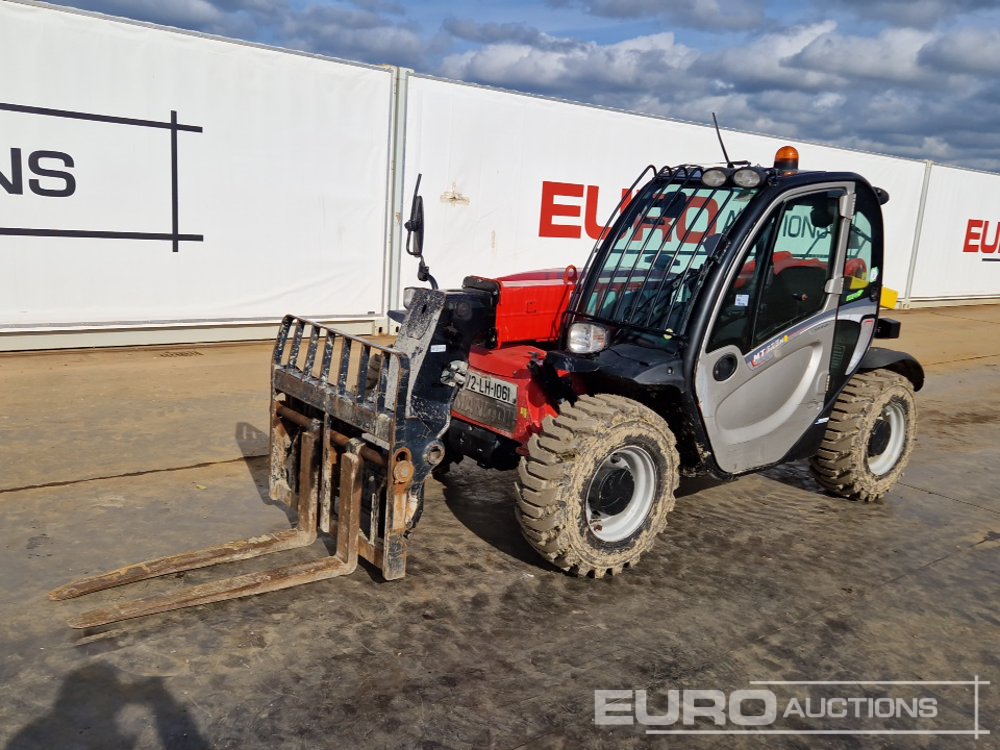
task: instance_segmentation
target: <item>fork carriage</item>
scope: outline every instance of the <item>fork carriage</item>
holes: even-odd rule
[[[440,438],[448,426],[456,382],[442,382],[460,348],[438,340],[440,315],[446,314],[444,293],[419,294],[420,313],[404,324],[394,346],[383,346],[290,314],[282,322],[272,359],[269,496],[296,509],[296,527],[195,551],[148,560],[64,585],[50,593],[51,600],[69,599],[150,578],[247,559],[313,544],[321,532],[334,540],[335,554],[321,559],[187,587],[178,592],[147,597],[88,611],[70,620],[72,627],[86,628],[181,608],[253,595],[349,574],[356,569],[359,557],[377,568],[387,581],[405,576],[408,532],[418,520],[423,502],[423,483],[445,454]]]

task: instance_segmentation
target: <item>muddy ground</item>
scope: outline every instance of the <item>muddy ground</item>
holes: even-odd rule
[[[544,565],[521,538],[512,514],[513,474],[489,473],[463,463],[445,483],[430,483],[425,514],[412,540],[407,578],[386,584],[371,570],[305,587],[78,632],[65,627],[65,618],[97,604],[211,580],[221,571],[199,571],[69,602],[50,603],[45,592],[69,579],[135,560],[287,527],[290,515],[265,497],[269,347],[249,345],[0,356],[0,748],[569,748],[590,747],[795,748],[1000,747],[1000,492],[1000,306],[906,311],[901,347],[926,363],[917,451],[901,485],[880,505],[865,506],[825,496],[797,464],[725,484],[685,481],[666,533],[639,567],[614,580],[576,580]],[[743,689],[756,680],[971,681],[977,676],[994,684],[979,687],[979,725],[991,735],[713,735],[670,737],[647,735],[641,726],[594,726],[595,689],[648,690],[651,712],[667,709],[669,689]],[[969,685],[903,686],[772,687],[782,700],[790,696],[932,697],[938,710],[934,720],[852,722],[849,728],[973,730],[976,687]],[[794,717],[781,725],[795,730],[844,725]],[[326,554],[319,545],[280,556],[284,564]],[[272,568],[275,558],[228,565],[227,573]]]

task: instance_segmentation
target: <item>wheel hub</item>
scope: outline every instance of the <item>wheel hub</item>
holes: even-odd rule
[[[611,453],[598,466],[588,487],[585,499],[586,520],[592,533],[599,539],[606,542],[613,542],[625,539],[639,529],[650,513],[656,493],[656,467],[650,454],[643,448],[636,446],[626,446]]]
[[[875,424],[869,439],[868,448],[868,455],[872,457],[882,455],[888,446],[892,431],[889,422],[881,415],[879,419]]]
[[[603,515],[615,515],[625,510],[634,493],[635,481],[627,468],[611,469],[602,478],[598,476],[599,485],[596,489],[596,496],[592,500],[592,509]],[[617,463],[623,463],[618,458]]]
[[[884,408],[872,428],[867,445],[867,462],[869,470],[878,478],[887,475],[896,467],[905,450],[907,428],[906,424],[907,414],[904,406],[899,400],[891,400]]]

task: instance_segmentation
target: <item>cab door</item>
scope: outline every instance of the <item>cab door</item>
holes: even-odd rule
[[[853,183],[831,183],[790,192],[776,202],[748,239],[747,244],[730,271],[726,293],[717,302],[695,371],[695,389],[712,450],[720,469],[736,474],[780,461],[821,414],[828,385],[837,309],[842,285],[847,229],[853,210],[854,188]]]

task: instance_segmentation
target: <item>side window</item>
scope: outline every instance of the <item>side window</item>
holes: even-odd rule
[[[867,288],[871,279],[872,265],[873,227],[871,219],[866,214],[866,208],[860,201],[849,231],[846,262],[844,274],[846,281],[844,289],[849,298],[853,298],[852,293]]]
[[[836,231],[838,220],[838,202],[843,191],[837,190],[797,197],[779,206],[763,226],[748,250],[725,296],[709,340],[708,352],[727,345],[736,345],[745,353],[792,325],[811,316],[822,309],[826,301],[825,286],[831,275],[831,260],[836,256]]]
[[[785,204],[780,229],[771,258],[769,273],[765,273],[752,344],[757,346],[788,327],[813,315],[822,309],[826,301],[825,284],[832,274],[832,263],[836,254],[836,230],[839,213],[838,203],[843,191],[838,190],[800,197]]]
[[[736,276],[725,295],[710,337],[707,351],[713,351],[724,346],[733,345],[740,347],[744,353],[749,351],[754,309],[756,305],[762,270],[768,267],[771,253],[781,212],[779,211],[770,218],[760,231],[743,260]]]

